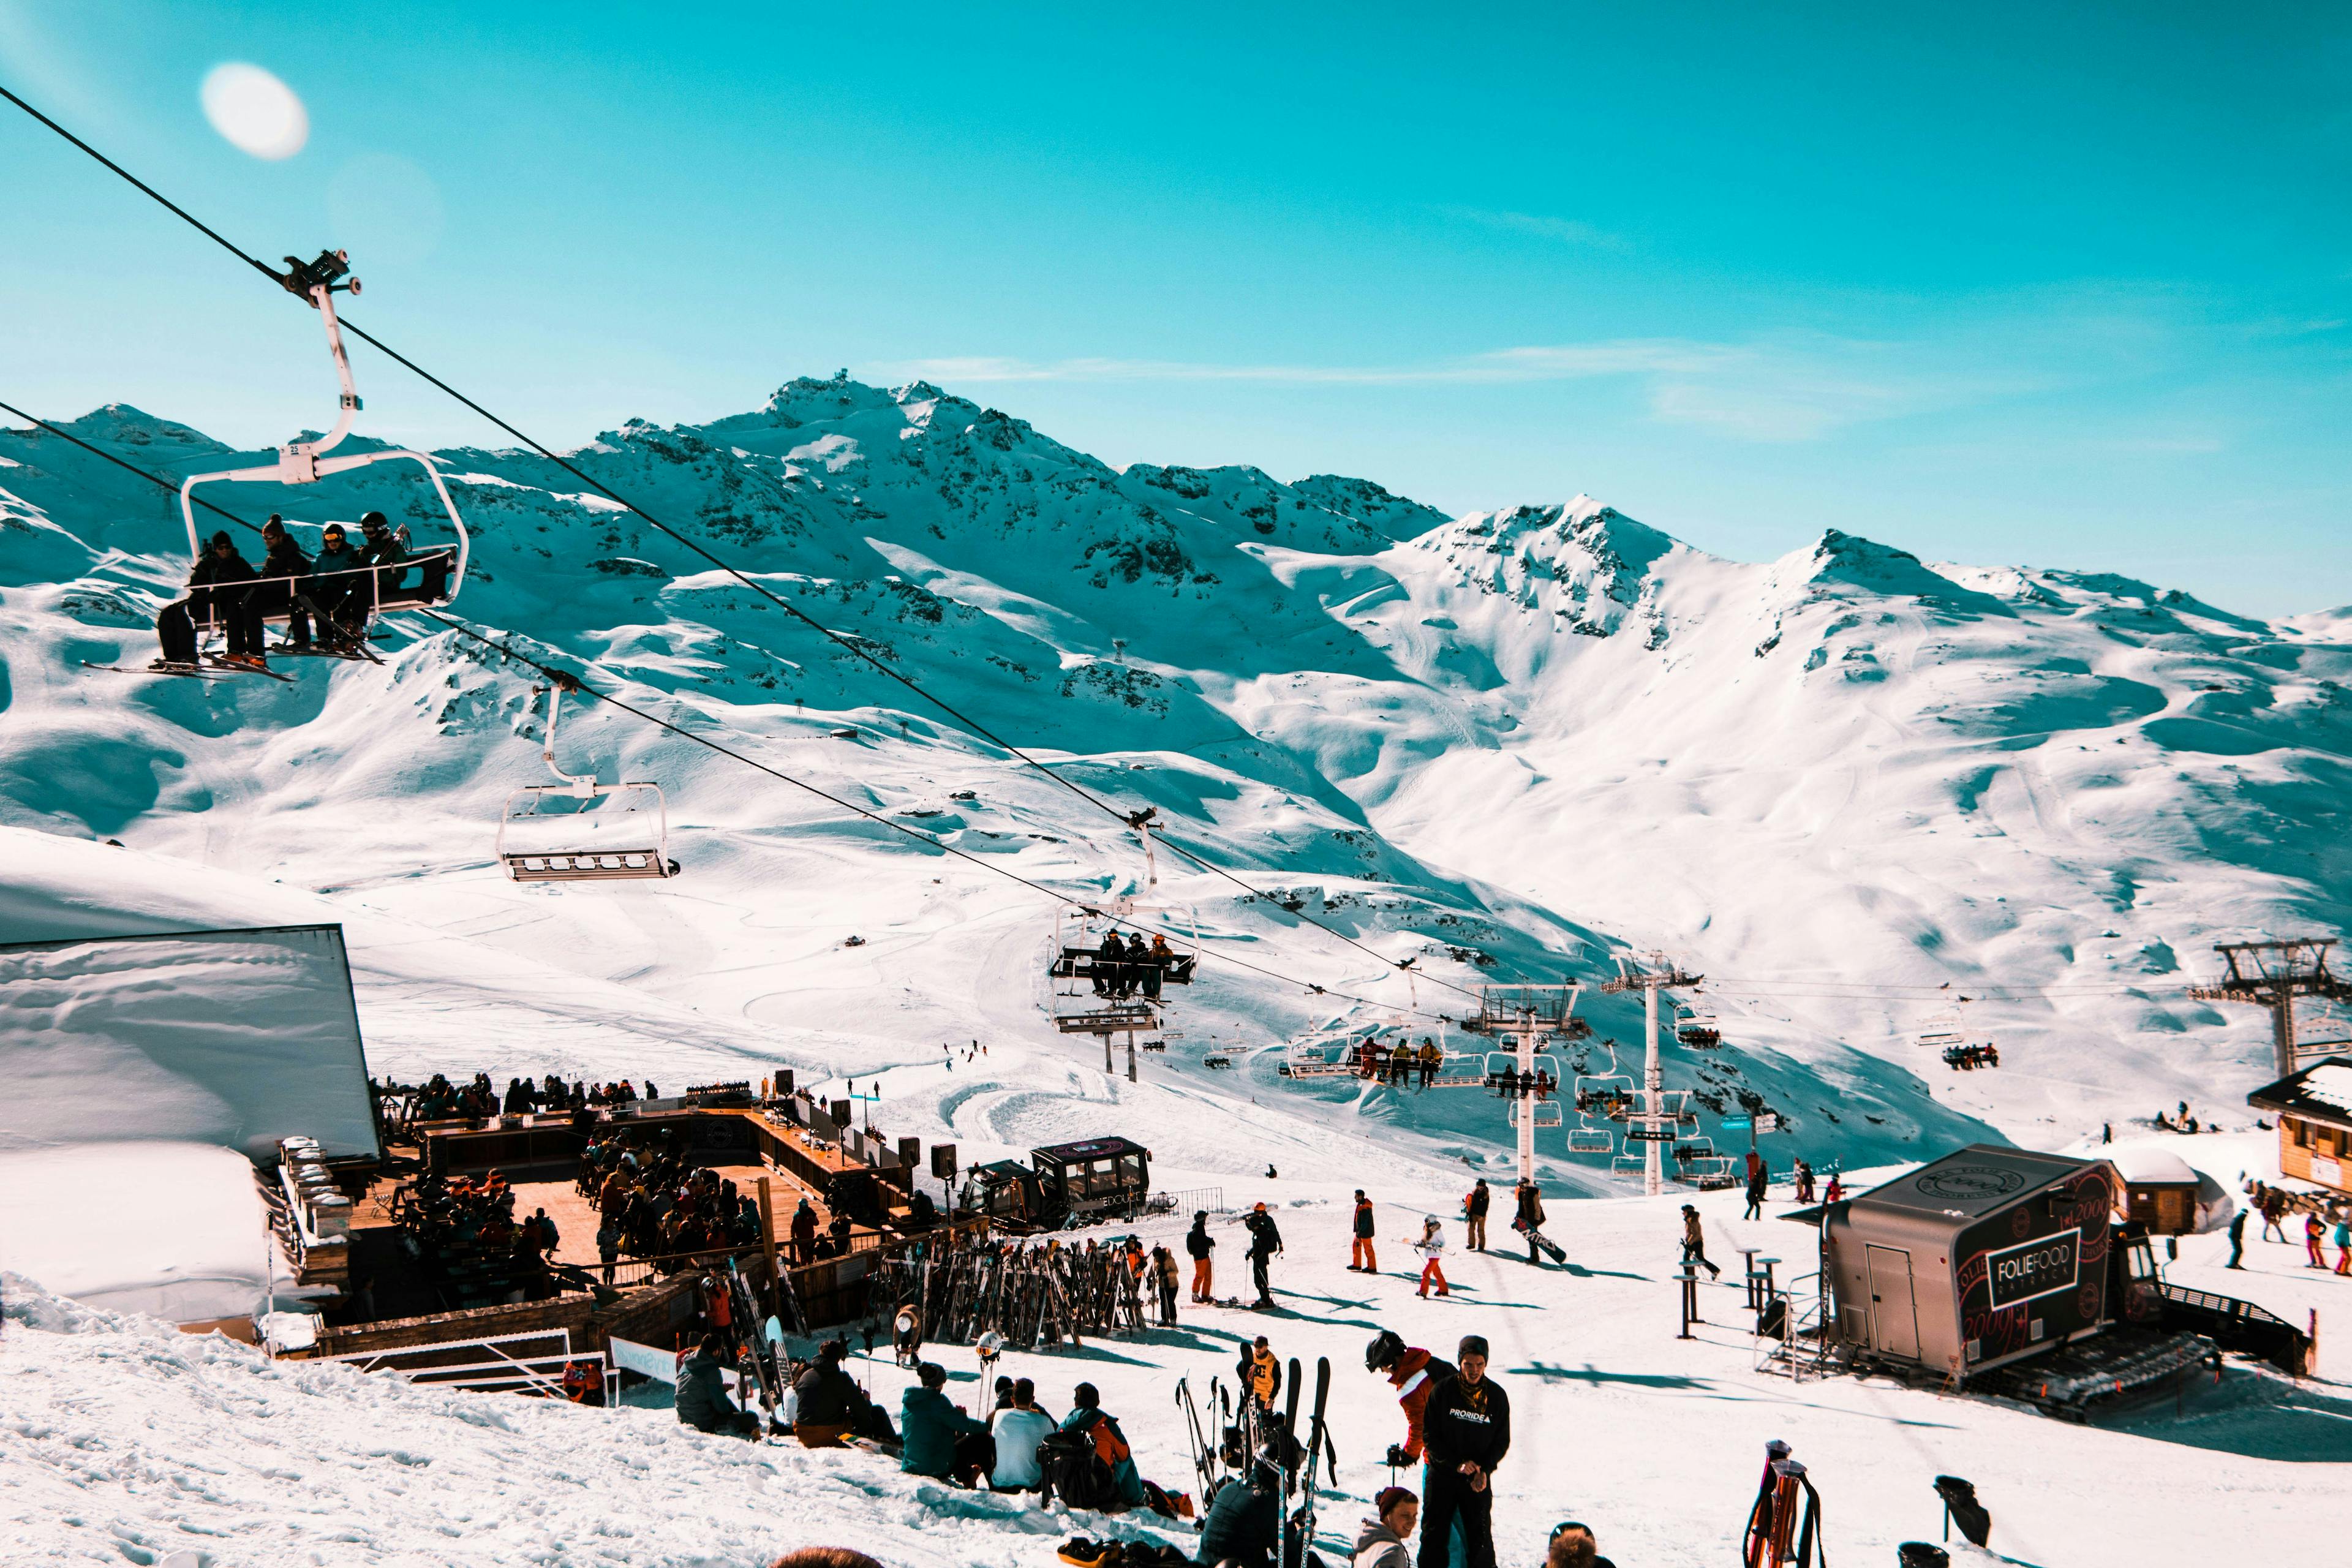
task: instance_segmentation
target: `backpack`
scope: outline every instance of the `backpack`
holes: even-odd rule
[[[1112,1468],[1098,1450],[1097,1437],[1094,1432],[1056,1431],[1041,1439],[1035,1454],[1042,1470],[1056,1493],[1069,1508],[1101,1510],[1114,1506],[1118,1500]]]

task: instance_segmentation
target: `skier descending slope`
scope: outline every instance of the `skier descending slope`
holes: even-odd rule
[[[1454,1376],[1456,1368],[1423,1348],[1408,1346],[1393,1331],[1382,1330],[1366,1349],[1367,1371],[1385,1373],[1395,1389],[1407,1426],[1405,1442],[1390,1447],[1385,1461],[1392,1469],[1421,1462],[1424,1452],[1424,1410],[1436,1386]]]
[[[1268,1269],[1270,1259],[1283,1250],[1282,1239],[1275,1222],[1262,1201],[1256,1205],[1244,1221],[1252,1237],[1247,1255],[1251,1261],[1257,1299],[1252,1305],[1261,1309],[1273,1307]]]
[[[1509,1404],[1501,1385],[1485,1375],[1489,1346],[1484,1336],[1467,1335],[1459,1342],[1457,1373],[1436,1386],[1424,1410],[1427,1458],[1424,1472],[1423,1532],[1417,1568],[1447,1568],[1451,1531],[1459,1523],[1465,1546],[1465,1568],[1496,1568],[1492,1527],[1491,1475],[1507,1452],[1510,1440]]]

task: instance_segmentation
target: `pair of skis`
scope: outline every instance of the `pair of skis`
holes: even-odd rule
[[[84,660],[81,667],[93,670],[136,676],[144,675],[198,679],[205,680],[225,680],[242,676],[257,676],[292,684],[292,678],[283,673],[264,668],[221,663],[210,660],[190,663],[160,660],[146,667],[129,667],[102,664]]]
[[[1180,1376],[1175,1394],[1177,1405],[1186,1416],[1190,1441],[1195,1464],[1202,1510],[1205,1510],[1224,1479],[1219,1472],[1219,1453],[1203,1428],[1201,1415],[1186,1378]],[[1218,1412],[1220,1388],[1213,1378],[1210,1394],[1210,1405],[1213,1419]]]
[[[1307,1568],[1316,1531],[1317,1470],[1326,1449],[1331,1452],[1331,1469],[1336,1475],[1336,1450],[1328,1433],[1326,1415],[1331,1376],[1329,1358],[1319,1357],[1310,1421],[1301,1468],[1293,1470],[1285,1454],[1286,1511],[1289,1521],[1284,1535],[1283,1568]],[[1301,1363],[1295,1357],[1289,1363],[1289,1386],[1286,1408],[1284,1438],[1286,1444],[1295,1442],[1302,1382]],[[1295,1510],[1289,1506],[1293,1494],[1297,1500]]]
[[[734,1321],[744,1328],[744,1342],[770,1430],[781,1430],[780,1417],[782,1369],[770,1361],[770,1348],[759,1327],[761,1321],[752,1292],[731,1257],[726,1262],[728,1286]]]

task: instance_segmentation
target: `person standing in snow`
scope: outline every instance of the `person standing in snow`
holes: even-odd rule
[[[1151,1279],[1155,1282],[1159,1297],[1160,1321],[1163,1326],[1174,1326],[1177,1322],[1176,1294],[1179,1283],[1179,1269],[1172,1252],[1164,1244],[1155,1244],[1150,1254]]]
[[[1760,1219],[1767,1189],[1767,1173],[1759,1156],[1752,1150],[1748,1156],[1750,1163],[1746,1190],[1746,1207],[1743,1217],[1747,1219]]]
[[[1207,1305],[1213,1302],[1213,1271],[1212,1255],[1216,1244],[1206,1229],[1208,1216],[1206,1211],[1196,1211],[1192,1227],[1185,1238],[1187,1252],[1193,1261],[1193,1272],[1192,1285],[1192,1301]]]
[[[1685,1265],[1696,1263],[1707,1268],[1711,1278],[1719,1278],[1720,1268],[1706,1257],[1704,1235],[1698,1212],[1693,1205],[1682,1205],[1683,1224],[1683,1261]]]
[[[2326,1229],[2318,1213],[2315,1211],[2306,1215],[2305,1228],[2309,1268],[2325,1269],[2326,1266],[2323,1247]]]
[[[1423,1299],[1429,1297],[1431,1283],[1434,1281],[1437,1296],[1450,1297],[1450,1290],[1442,1270],[1442,1258],[1444,1247],[1442,1226],[1434,1216],[1425,1216],[1422,1236],[1414,1247],[1424,1258],[1418,1294]]]
[[[1465,1224],[1465,1247],[1468,1250],[1482,1252],[1486,1250],[1487,1217],[1491,1203],[1491,1191],[1486,1180],[1479,1177],[1465,1200],[1464,1214]]]
[[[1280,1391],[1282,1373],[1280,1361],[1271,1350],[1267,1336],[1258,1335],[1251,1346],[1244,1349],[1237,1367],[1237,1378],[1244,1397],[1255,1401],[1264,1409],[1272,1410]]]
[[[1433,1391],[1424,1412],[1427,1459],[1424,1471],[1423,1530],[1417,1568],[1448,1568],[1452,1531],[1458,1522],[1463,1536],[1465,1568],[1495,1568],[1491,1477],[1509,1449],[1510,1438],[1509,1404],[1502,1386],[1485,1375],[1489,1348],[1483,1336],[1468,1335],[1459,1342],[1456,1374]]]
[[[2352,1273],[2352,1212],[2339,1208],[2333,1227],[2332,1239],[2338,1251],[2338,1260],[2333,1271],[2339,1276]]]
[[[1407,1422],[1406,1442],[1391,1447],[1383,1461],[1394,1468],[1422,1462],[1425,1438],[1424,1411],[1434,1387],[1454,1375],[1456,1368],[1423,1348],[1407,1346],[1394,1331],[1382,1330],[1366,1349],[1366,1370],[1384,1373],[1398,1393],[1398,1402]]]
[[[1374,1498],[1375,1517],[1364,1521],[1354,1548],[1351,1568],[1412,1568],[1412,1561],[1405,1544],[1413,1533],[1419,1512],[1419,1500],[1407,1489],[1392,1486],[1381,1489]]]
[[[1262,1309],[1275,1306],[1270,1289],[1269,1266],[1271,1258],[1283,1251],[1282,1240],[1277,1227],[1265,1203],[1257,1203],[1244,1221],[1252,1237],[1247,1255],[1251,1261],[1257,1299],[1254,1305]]]
[[[1527,1237],[1529,1265],[1542,1267],[1536,1236],[1544,1222],[1545,1216],[1538,1184],[1524,1179],[1516,1186],[1516,1213],[1513,1228],[1519,1231]]]
[[[1808,1161],[1799,1159],[1795,1163],[1795,1199],[1801,1205],[1810,1205],[1814,1199],[1814,1173]]]
[[[1352,1225],[1351,1261],[1349,1267],[1349,1271],[1378,1272],[1374,1244],[1375,1227],[1374,1206],[1362,1189],[1356,1189],[1354,1194],[1355,1203]]]

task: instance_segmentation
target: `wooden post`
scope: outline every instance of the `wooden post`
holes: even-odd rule
[[[758,1196],[761,1223],[761,1243],[767,1268],[771,1311],[782,1321],[782,1285],[775,1247],[770,1178],[762,1174],[758,1180]]]

